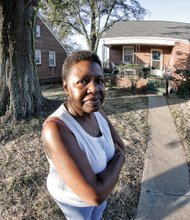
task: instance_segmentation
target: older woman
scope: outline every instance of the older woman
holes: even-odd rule
[[[63,67],[63,87],[69,99],[64,103],[51,115],[47,118],[44,124],[42,136],[45,149],[50,167],[49,173],[47,179],[47,187],[51,195],[63,212],[66,218],[70,220],[97,220],[101,219],[102,214],[106,206],[106,200],[118,181],[119,174],[125,161],[125,154],[124,145],[121,139],[111,123],[104,113],[100,108],[105,98],[105,81],[101,63],[98,56],[90,51],[77,51],[68,56],[65,61]]]

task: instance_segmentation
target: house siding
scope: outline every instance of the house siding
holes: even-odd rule
[[[166,67],[175,74],[176,69],[183,69],[190,70],[190,25],[189,23],[170,21],[121,21],[115,23],[103,36],[102,38],[104,46],[109,47],[109,61],[114,64],[118,66],[123,63],[123,46],[134,46],[134,53],[132,58],[132,51],[126,50],[129,54],[125,56],[126,60],[128,59],[129,62],[140,63],[145,64],[145,66],[152,66],[151,73],[155,75],[162,76],[164,72],[163,71]],[[152,60],[152,50],[157,50],[154,54],[154,59]]]
[[[41,50],[41,64],[37,65],[37,72],[40,82],[46,82],[61,81],[62,69],[62,65],[67,55],[66,51],[56,38],[47,27],[40,18],[37,18],[37,23],[40,27],[40,37],[36,37],[36,49]],[[53,51],[55,52],[56,60],[56,66],[54,67],[49,67],[49,51]]]
[[[175,69],[190,69],[190,45],[186,43],[178,42],[176,42],[175,46],[164,46],[144,45],[129,45],[134,47],[134,63],[138,63],[143,64],[149,66],[151,62],[151,49],[155,49],[160,50],[162,51],[163,61],[162,66],[170,69],[175,72]],[[111,62],[118,66],[122,64],[123,62],[123,46],[130,46],[128,45],[112,45],[109,56],[110,58],[110,62]]]

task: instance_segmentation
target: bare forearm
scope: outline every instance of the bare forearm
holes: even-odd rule
[[[98,186],[100,195],[101,193],[102,200],[105,200],[109,195],[114,188],[117,183],[119,176],[120,172],[125,161],[124,156],[123,156],[119,154],[117,156],[115,153],[115,155],[111,161],[110,162],[108,166],[103,172],[98,175],[97,174],[98,182]]]

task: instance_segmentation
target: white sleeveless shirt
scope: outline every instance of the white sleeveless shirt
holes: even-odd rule
[[[88,134],[74,118],[70,114],[65,107],[63,103],[53,114],[48,117],[56,116],[60,118],[69,128],[76,138],[81,149],[86,155],[93,171],[96,174],[101,173],[107,166],[108,161],[113,157],[115,150],[114,145],[109,126],[107,122],[99,111],[94,113],[100,129],[102,136],[98,137],[94,137]],[[47,186],[48,190],[53,197],[60,202],[68,204],[73,206],[82,207],[91,206],[84,202],[65,184],[64,180],[56,170],[50,158],[48,159],[50,166],[49,173],[47,179]]]

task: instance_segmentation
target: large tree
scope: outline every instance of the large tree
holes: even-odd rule
[[[36,72],[36,68],[34,60],[34,53],[35,39],[34,35],[36,10],[34,8],[38,2],[37,0],[0,0],[0,115],[1,119],[9,117],[14,120],[17,120],[25,118],[36,113],[41,106],[42,106],[43,100]]]
[[[85,0],[42,0],[41,2],[42,12],[46,19],[47,18],[51,25],[59,29],[61,34],[64,36],[77,33],[84,36],[89,49],[96,52],[98,47],[99,41],[105,31],[109,29],[115,22],[134,19],[138,20],[143,18],[146,14],[146,10],[142,7],[138,1],[134,0]]]

